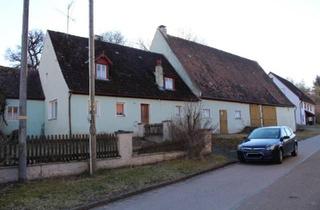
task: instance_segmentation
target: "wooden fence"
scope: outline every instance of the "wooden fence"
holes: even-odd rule
[[[155,124],[146,124],[144,128],[145,128],[145,136],[159,135],[163,135],[163,124],[161,123],[157,123]]]
[[[32,164],[54,162],[66,162],[78,160],[85,160],[89,158],[89,135],[53,135],[49,136],[32,136],[28,137],[27,142],[27,164]],[[102,134],[97,136],[97,158],[101,159],[106,158],[118,157],[119,153],[117,143],[117,136],[114,134]],[[18,164],[18,154],[19,146],[17,141],[12,142],[2,143],[0,145],[0,166],[10,166]]]

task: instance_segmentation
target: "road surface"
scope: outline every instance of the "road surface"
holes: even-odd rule
[[[273,189],[284,188],[279,182],[287,176],[291,174],[295,175],[293,171],[302,170],[306,167],[311,167],[305,162],[309,162],[309,158],[318,157],[316,153],[320,150],[320,135],[299,143],[299,155],[296,157],[287,157],[281,165],[275,164],[236,164],[204,174],[185,181],[137,195],[129,198],[117,201],[101,207],[95,208],[97,210],[123,210],[127,209],[134,210],[189,210],[187,209],[208,210],[241,209],[248,209],[252,208],[257,204],[256,199],[260,196],[266,196]],[[311,194],[305,202],[310,202],[310,208],[320,209],[319,202],[311,196],[319,197],[319,190],[309,192]],[[304,177],[298,176],[290,178],[300,184],[295,190],[304,184]],[[272,196],[267,197],[262,200],[263,204],[269,203],[279,194],[271,192]],[[301,195],[292,191],[289,200],[299,200]],[[286,184],[286,188],[283,192],[290,191]],[[315,196],[313,192],[318,192]],[[276,209],[268,207],[267,209]],[[262,203],[259,207],[263,206]]]

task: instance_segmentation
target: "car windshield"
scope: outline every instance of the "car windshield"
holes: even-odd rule
[[[280,137],[280,129],[278,128],[260,128],[255,130],[250,134],[248,138],[251,139],[276,139]]]

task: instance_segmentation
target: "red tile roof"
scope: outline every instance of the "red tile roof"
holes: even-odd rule
[[[202,92],[202,98],[208,99],[239,102],[280,106],[293,106],[289,100],[285,97],[259,65],[257,62],[232,54],[210,47],[180,38],[169,35],[164,35],[169,45],[185,69],[192,80]]]

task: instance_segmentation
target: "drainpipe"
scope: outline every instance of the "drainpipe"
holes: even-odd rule
[[[69,134],[71,137],[72,133],[72,129],[71,114],[71,99],[72,93],[73,92],[69,91],[68,104],[68,115],[69,129]]]

